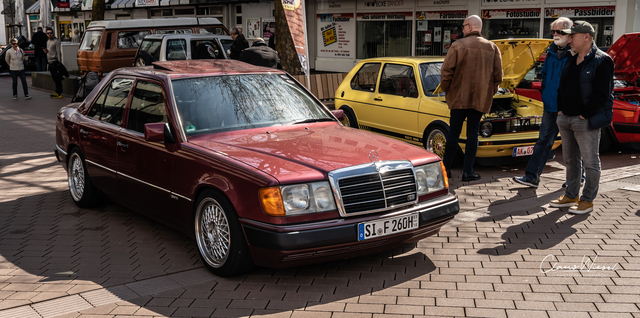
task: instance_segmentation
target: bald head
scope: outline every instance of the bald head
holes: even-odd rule
[[[482,21],[480,17],[476,15],[471,15],[464,20],[464,25],[468,24],[469,25],[466,34],[470,32],[481,32],[482,28]]]

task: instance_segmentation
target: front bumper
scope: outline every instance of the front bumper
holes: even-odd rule
[[[316,262],[346,258],[373,253],[418,240],[437,233],[441,227],[453,218],[459,211],[459,204],[457,198],[451,194],[443,196],[408,207],[383,214],[369,215],[364,216],[296,225],[271,225],[248,220],[242,220],[244,231],[255,263],[262,266],[279,267],[294,266]],[[359,223],[407,214],[414,212],[419,212],[419,225],[417,229],[369,240],[357,241],[357,227]]]

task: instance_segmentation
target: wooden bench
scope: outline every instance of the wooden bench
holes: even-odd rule
[[[336,90],[343,80],[347,73],[327,73],[323,74],[310,74],[310,87],[306,85],[307,83],[306,79],[304,75],[297,75],[293,77],[310,90],[318,99],[322,101],[333,100]]]

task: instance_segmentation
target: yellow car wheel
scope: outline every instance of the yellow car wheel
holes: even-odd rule
[[[435,126],[430,129],[427,135],[425,142],[425,149],[437,155],[443,159],[446,144],[446,140],[447,132],[446,128],[439,126]]]
[[[347,107],[343,107],[341,108],[344,112],[344,116],[342,122],[343,126],[355,128],[359,128],[356,120],[355,115],[351,109]]]

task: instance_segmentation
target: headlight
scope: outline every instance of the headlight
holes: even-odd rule
[[[489,137],[492,135],[493,131],[493,126],[491,122],[487,121],[483,123],[482,124],[480,128],[480,132],[483,137]]]
[[[439,161],[435,163],[429,164],[417,167],[415,167],[416,179],[417,186],[418,190],[418,196],[419,196],[436,191],[446,188],[443,172],[443,167]]]
[[[273,216],[288,216],[336,210],[336,207],[331,188],[327,181],[320,182],[265,188],[260,189],[260,196],[263,209],[266,214]]]

